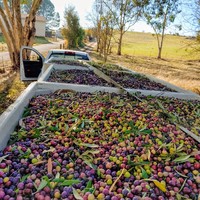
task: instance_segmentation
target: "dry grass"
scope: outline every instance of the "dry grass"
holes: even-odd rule
[[[10,76],[7,80],[0,84],[0,114],[11,104],[14,102],[21,93],[30,83],[30,82],[23,83],[25,82],[20,81],[19,75],[18,73],[14,73],[14,74]]]

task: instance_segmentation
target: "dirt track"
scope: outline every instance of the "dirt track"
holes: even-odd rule
[[[35,46],[32,47],[38,50],[38,51],[42,53],[49,50],[50,49],[55,49],[53,48],[57,49],[60,48],[60,44],[63,44],[63,40],[61,40],[57,42],[52,42],[48,44],[43,44]],[[0,59],[1,57],[3,61],[7,61],[10,60],[9,53],[10,52],[0,52]]]

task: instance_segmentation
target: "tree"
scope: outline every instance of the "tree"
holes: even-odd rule
[[[188,39],[186,43],[185,42],[186,47],[186,51],[189,53],[195,54],[200,52],[200,0],[190,0],[192,1],[181,0],[181,2],[179,7],[181,6],[182,13],[181,16],[181,22],[183,23],[182,28],[184,32],[185,35],[188,35]]]
[[[107,57],[111,51],[111,41],[113,37],[114,27],[115,22],[111,11],[106,7],[102,0],[95,0],[92,13],[88,16],[88,19],[92,22],[94,27],[90,30],[92,30],[92,35],[96,38],[97,42],[97,52],[99,52],[99,55],[104,57],[104,61],[106,62],[107,61]]]
[[[84,31],[81,27],[79,23],[79,18],[76,11],[75,12],[75,7],[71,6],[69,6],[65,11],[65,18],[66,22],[65,26],[62,30],[62,34],[64,38],[68,41],[68,47],[71,48],[75,48],[81,45],[82,45],[84,36]]]
[[[166,28],[172,23],[173,23],[177,14],[181,12],[180,11],[178,7],[179,3],[179,0],[149,0],[144,7],[144,16],[147,21],[147,22],[153,29],[155,33],[157,41],[158,49],[158,59],[161,59],[161,56],[163,45],[165,33]]]
[[[199,36],[200,24],[200,0],[194,0],[193,5],[191,2],[190,5],[189,4],[188,8],[189,6],[192,11],[192,16],[190,16],[190,20],[192,21],[192,24],[198,36]]]
[[[55,12],[55,7],[51,0],[43,0],[41,4],[37,13],[39,15],[45,17],[46,21],[47,20],[46,24],[46,28],[49,29],[53,28],[54,29],[59,27],[60,21],[60,16],[58,12]],[[26,0],[26,4],[23,4],[22,8],[22,12],[26,14],[28,14],[30,11],[32,3],[32,0]],[[55,28],[54,26],[55,24]]]
[[[103,10],[102,5],[103,5],[102,0],[95,0],[95,2],[94,2],[92,11],[87,17],[88,20],[92,22],[93,26],[92,24],[93,27],[91,28],[93,35],[96,39],[97,43],[97,52],[100,52],[100,42],[101,36],[100,38],[101,32],[101,17],[103,12],[101,11]]]
[[[128,31],[130,27],[134,25],[138,20],[141,14],[141,8],[139,3],[138,5],[138,0],[117,0],[107,1],[103,0],[104,5],[109,9],[112,14],[113,19],[114,17],[115,25],[116,28],[119,32],[118,45],[117,55],[121,55],[121,51],[123,35],[124,35],[126,31]]]
[[[2,32],[7,44],[10,57],[12,64],[14,70],[19,69],[20,63],[20,49],[22,45],[28,46],[32,46],[33,44],[33,40],[36,32],[35,25],[36,14],[42,1],[43,0],[33,0],[30,11],[25,20],[24,26],[22,25],[21,18],[21,4],[19,0],[14,0],[10,1],[6,0],[2,0],[0,6],[0,28]]]
[[[57,30],[59,28],[60,24],[60,16],[58,12],[56,12],[52,20],[50,21],[49,22],[49,26],[48,27],[53,30]]]
[[[102,16],[100,20],[101,20],[101,24],[100,41],[100,53],[102,53],[104,57],[104,61],[106,62],[107,61],[107,57],[111,51],[111,39],[112,41],[114,27],[113,22],[112,13],[109,12],[105,14],[107,15]]]

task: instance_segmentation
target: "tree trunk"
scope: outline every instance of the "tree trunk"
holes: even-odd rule
[[[121,28],[120,31],[120,33],[118,45],[117,55],[121,55],[121,50],[122,42],[123,32],[123,28]]]
[[[160,46],[158,49],[158,57],[156,58],[161,59],[161,55],[162,49]]]
[[[164,36],[165,32],[164,34],[165,30],[165,26],[163,26],[162,34],[161,39],[161,41],[159,49],[158,59],[161,59],[162,47],[163,49]]]
[[[97,52],[98,52],[102,51],[100,50],[101,46],[100,48],[101,44],[101,20],[97,22]]]
[[[0,6],[0,28],[2,31],[3,35],[5,38],[8,48],[10,57],[12,64],[13,69],[16,70],[20,68],[20,49],[22,45],[32,46],[34,41],[33,39],[35,35],[36,30],[35,29],[35,19],[36,13],[42,1],[43,0],[33,0],[32,6],[29,14],[26,19],[24,27],[22,25],[21,20],[21,16],[20,1],[18,0],[12,0],[11,4],[10,5],[8,0],[3,0],[3,6]]]

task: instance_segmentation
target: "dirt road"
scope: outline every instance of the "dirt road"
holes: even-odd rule
[[[56,49],[60,48],[60,45],[63,44],[63,40],[61,40],[57,42],[52,42],[48,44],[43,44],[35,46],[33,47],[36,49],[40,52],[42,53],[47,51],[51,49]],[[9,53],[7,52],[0,52],[0,61],[6,61],[10,60]]]

